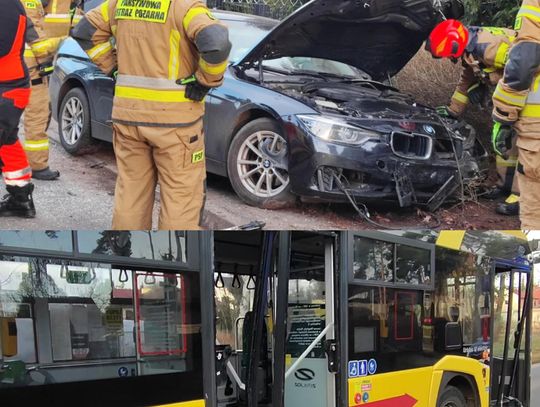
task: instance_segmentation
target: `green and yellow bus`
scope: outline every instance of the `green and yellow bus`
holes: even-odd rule
[[[370,407],[445,407],[530,406],[530,328],[532,269],[526,258],[528,245],[521,234],[512,232],[266,232],[222,232],[0,231],[0,405],[236,407],[248,406],[301,407],[365,406]]]

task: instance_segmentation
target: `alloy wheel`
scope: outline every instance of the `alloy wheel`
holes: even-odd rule
[[[271,131],[258,131],[247,137],[240,147],[236,162],[238,174],[242,184],[250,193],[258,197],[265,198],[274,197],[286,189],[289,184],[289,180],[287,156],[287,143],[281,135]]]
[[[62,136],[67,144],[72,145],[76,144],[80,138],[82,133],[84,120],[84,110],[81,101],[76,97],[71,97],[65,104],[62,114],[61,122],[62,130]]]

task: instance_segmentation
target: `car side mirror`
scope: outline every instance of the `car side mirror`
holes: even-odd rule
[[[463,343],[461,325],[457,322],[449,322],[445,324],[444,335],[444,347],[446,351],[457,351],[457,350],[461,351],[463,347]]]

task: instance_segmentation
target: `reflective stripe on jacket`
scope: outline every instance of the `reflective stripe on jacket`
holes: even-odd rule
[[[72,0],[50,0],[44,8],[45,12],[44,28],[48,37],[68,36],[72,24],[75,25],[82,17],[83,12],[78,8],[72,10]]]
[[[469,41],[462,59],[463,69],[460,80],[451,100],[450,109],[454,115],[459,116],[463,113],[469,102],[468,93],[469,88],[479,82],[495,86],[502,76],[504,67],[508,58],[509,49],[516,36],[515,31],[503,28],[493,27],[469,27]]]
[[[186,98],[184,87],[177,84],[177,80],[195,75],[198,81],[205,86],[214,87],[221,85],[226,68],[230,46],[227,28],[217,21],[200,0],[109,0],[87,13],[72,31],[72,35],[103,72],[110,74],[118,66],[118,73],[112,117],[113,121],[126,124],[177,127],[189,125],[201,119],[204,113],[204,102],[196,102]],[[113,35],[116,39],[116,49],[111,43]]]
[[[56,52],[63,37],[58,37],[48,38],[44,29],[44,21],[45,13],[40,0],[21,0],[26,12],[28,19],[33,23],[28,27],[26,37],[26,45],[24,53],[25,60],[32,78],[39,76],[39,65],[42,64],[52,62],[53,57]]]
[[[493,97],[494,107],[493,117],[497,120],[504,123],[513,123],[520,117],[540,118],[540,97],[538,93],[540,58],[540,0],[524,0],[516,19],[517,37],[509,53],[509,59],[504,72],[504,77],[499,83]]]

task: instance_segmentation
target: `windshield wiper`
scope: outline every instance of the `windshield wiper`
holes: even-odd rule
[[[326,81],[328,81],[328,76],[331,76],[331,74],[322,73],[314,72],[316,71],[304,70],[296,69],[292,71],[291,70],[290,74],[297,75],[295,74],[309,76],[320,78]]]
[[[299,75],[316,77],[322,79],[326,81],[329,79],[322,74],[316,72],[305,70],[290,70],[280,69],[268,66],[263,64],[262,67],[265,70],[272,72],[279,73],[287,75],[294,75],[298,74]]]

